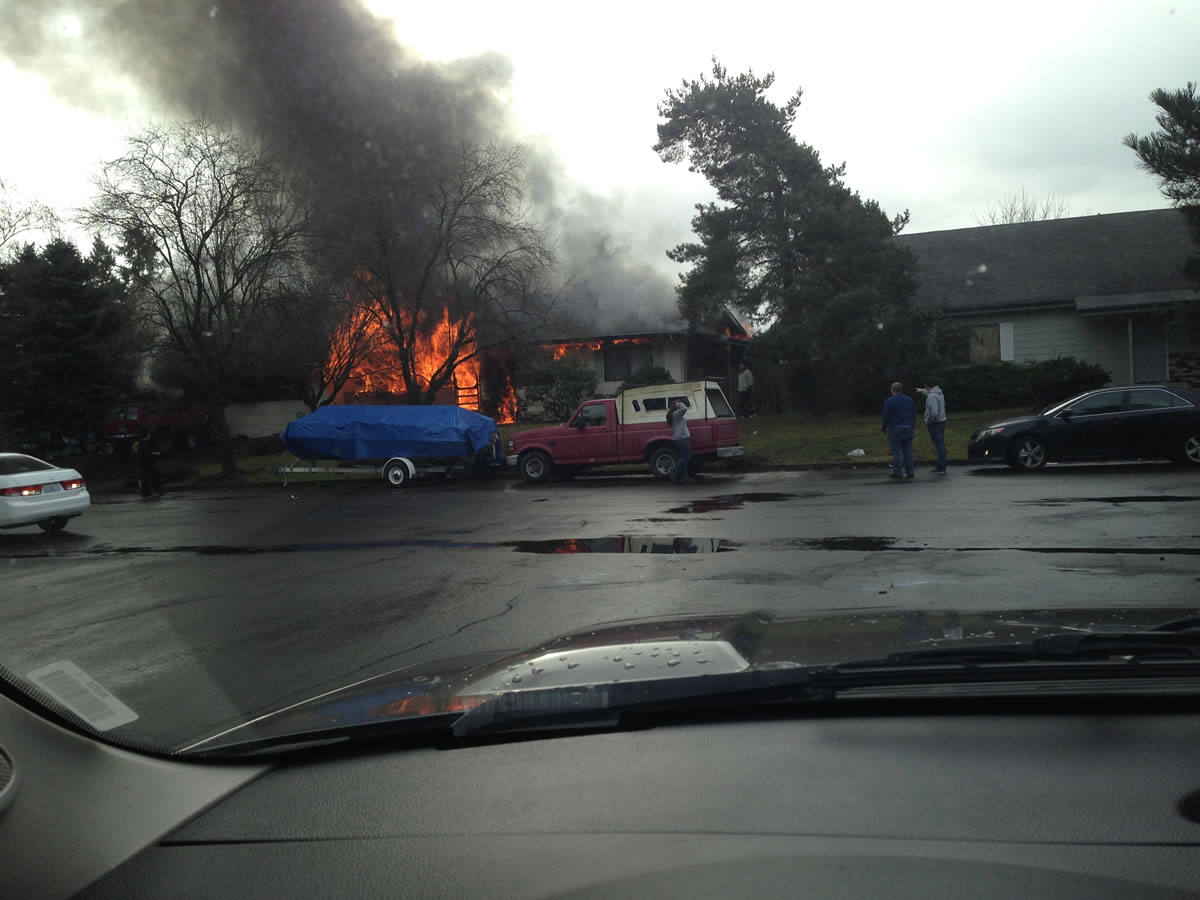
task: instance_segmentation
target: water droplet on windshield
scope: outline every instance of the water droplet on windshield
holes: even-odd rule
[[[545,671],[540,667],[533,667],[530,674],[536,675],[540,674]]]
[[[627,662],[623,665],[626,670],[635,668],[636,663],[629,662]]]
[[[677,666],[683,661],[679,658],[672,658],[667,661],[667,665],[671,667]]]
[[[569,662],[567,665],[567,669],[570,670],[577,668],[581,665],[577,662]]]
[[[623,657],[619,656],[613,656],[612,659],[614,662],[618,662],[622,661]]]
[[[521,682],[522,676],[518,674],[514,674],[512,677],[512,682],[517,683]]]

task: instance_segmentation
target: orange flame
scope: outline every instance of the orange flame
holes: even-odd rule
[[[600,341],[565,342],[556,344],[547,344],[539,345],[544,349],[549,349],[552,353],[554,359],[562,359],[570,351],[578,351],[582,350],[599,351],[603,350],[605,346],[624,344],[651,344],[653,339],[644,337],[634,337],[632,338],[613,338]]]
[[[370,309],[358,308],[347,325],[336,330],[331,337],[330,363],[348,352],[348,335],[357,333],[357,328],[365,329],[373,348],[353,369],[347,388],[341,395],[341,402],[352,402],[355,396],[378,394],[405,396],[408,391],[397,357],[395,342],[388,326]],[[453,351],[456,325],[447,306],[436,320],[430,321],[417,333],[412,351],[414,371],[423,391]],[[472,340],[460,348],[458,355],[471,357],[458,363],[444,390],[437,396],[437,402],[451,404],[474,410],[480,407],[481,358],[475,354],[476,346]],[[503,424],[515,421],[517,399],[511,383],[506,383],[499,405],[498,421]]]

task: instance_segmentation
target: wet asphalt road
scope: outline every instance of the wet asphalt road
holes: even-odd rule
[[[1052,467],[1029,476],[997,468],[957,468],[944,478],[920,472],[914,482],[889,482],[884,469],[711,475],[702,485],[676,486],[640,477],[592,477],[534,487],[514,482],[420,484],[396,491],[377,483],[169,495],[153,502],[122,494],[96,495],[92,510],[59,536],[26,529],[0,532],[0,662],[18,673],[65,658],[79,665],[142,715],[128,732],[182,741],[315,692],[413,663],[484,650],[518,649],[585,626],[634,617],[766,609],[782,614],[855,609],[983,610],[1059,606],[1200,605],[1200,470],[1148,465]]]

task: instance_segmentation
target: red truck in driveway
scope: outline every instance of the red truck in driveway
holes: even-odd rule
[[[688,406],[686,418],[691,435],[692,471],[698,471],[705,463],[719,459],[736,460],[743,457],[738,420],[717,382],[704,381],[630,388],[616,398],[583,401],[566,424],[528,430],[515,434],[507,443],[507,464],[516,465],[527,482],[544,482],[556,472],[570,473],[598,466],[618,464],[646,463],[654,477],[667,478],[677,459],[671,428],[666,422],[666,410],[678,399]]]

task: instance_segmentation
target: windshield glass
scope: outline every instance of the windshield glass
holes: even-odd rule
[[[555,9],[556,38],[539,31],[549,7],[464,1],[451,7],[389,0],[257,0],[248,3],[48,0],[4,5],[0,70],[10,125],[0,146],[0,448],[0,681],[105,739],[162,751],[233,745],[250,731],[339,725],[477,709],[491,696],[536,687],[661,682],[838,664],[920,649],[1027,643],[1059,633],[1139,633],[1195,612],[1200,494],[1200,182],[1195,4],[1016,5],[878,4],[851,21],[837,4],[800,4],[763,14],[708,2],[622,10]],[[33,472],[72,468],[46,484]]]

